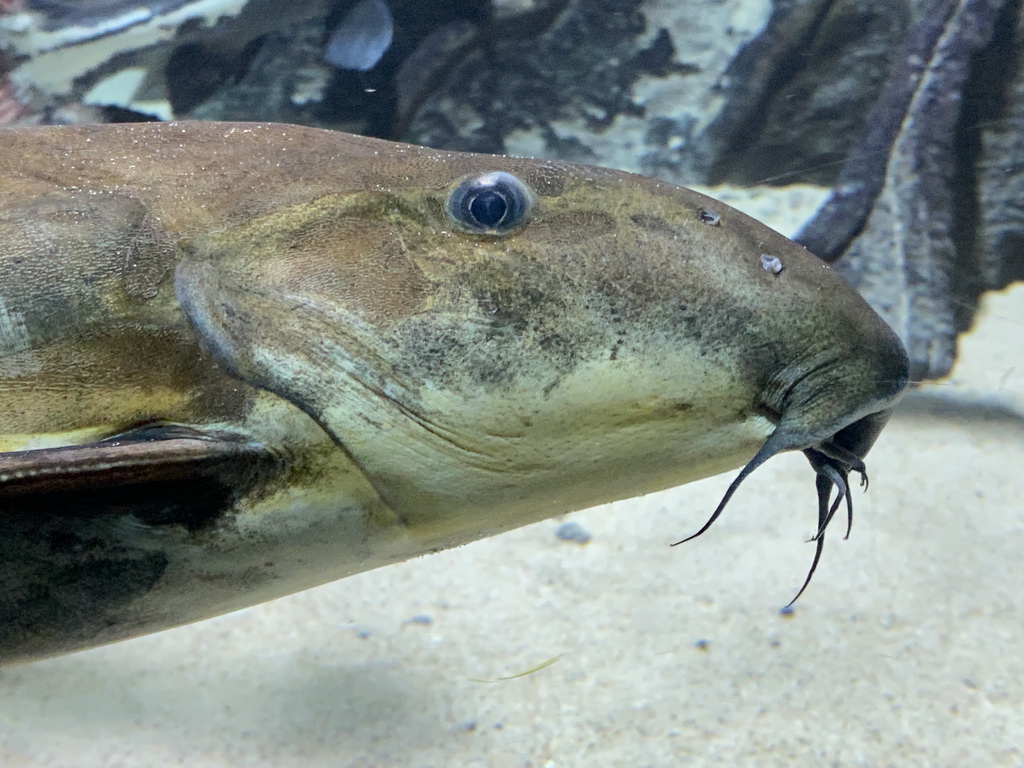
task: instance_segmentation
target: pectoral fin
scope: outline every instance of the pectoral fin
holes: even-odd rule
[[[237,436],[204,432],[178,425],[147,425],[98,442],[63,447],[0,453],[0,516],[17,512],[36,514],[87,516],[130,513],[153,525],[180,523],[190,528],[199,527],[228,508],[232,502],[280,472],[281,461],[267,446]]]

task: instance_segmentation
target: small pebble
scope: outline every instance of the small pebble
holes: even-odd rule
[[[433,624],[433,618],[428,614],[417,614],[410,618],[406,623],[411,624],[415,624],[429,626]]]
[[[706,639],[699,639],[694,643],[694,647],[701,651],[708,651],[710,645],[710,641]]]
[[[571,521],[561,524],[557,529],[556,534],[560,540],[575,542],[582,545],[588,543],[591,539],[591,534],[577,522]]]
[[[785,617],[789,617],[793,616],[795,612],[795,607],[788,605],[779,609],[779,614]]]

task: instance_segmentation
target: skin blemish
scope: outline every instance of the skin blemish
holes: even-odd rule
[[[721,215],[714,211],[709,209],[700,209],[698,213],[699,220],[703,223],[713,226],[719,226],[721,219]]]
[[[771,254],[764,253],[760,255],[761,263],[764,269],[772,274],[777,275],[783,271],[784,267],[781,261],[778,257]]]

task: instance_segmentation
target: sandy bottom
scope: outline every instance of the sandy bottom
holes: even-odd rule
[[[802,581],[813,550],[804,540],[815,526],[812,473],[801,455],[778,458],[754,475],[716,526],[701,540],[671,550],[668,543],[694,530],[715,506],[728,476],[570,516],[593,536],[585,546],[558,539],[556,519],[453,551],[360,576],[229,616],[103,649],[0,672],[0,765],[7,766],[459,766],[987,766],[1024,764],[1024,508],[1024,372],[1018,340],[1024,332],[1024,290],[990,297],[980,330],[967,338],[957,375],[912,397],[870,455],[871,491],[856,498],[857,515],[851,540],[831,536],[815,580],[790,617],[778,612]]]

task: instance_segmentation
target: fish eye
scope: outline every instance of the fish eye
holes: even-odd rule
[[[495,171],[467,179],[457,186],[448,197],[446,208],[449,215],[461,229],[468,232],[495,235],[505,235],[518,228],[527,221],[533,206],[533,194],[523,181],[506,172]]]

